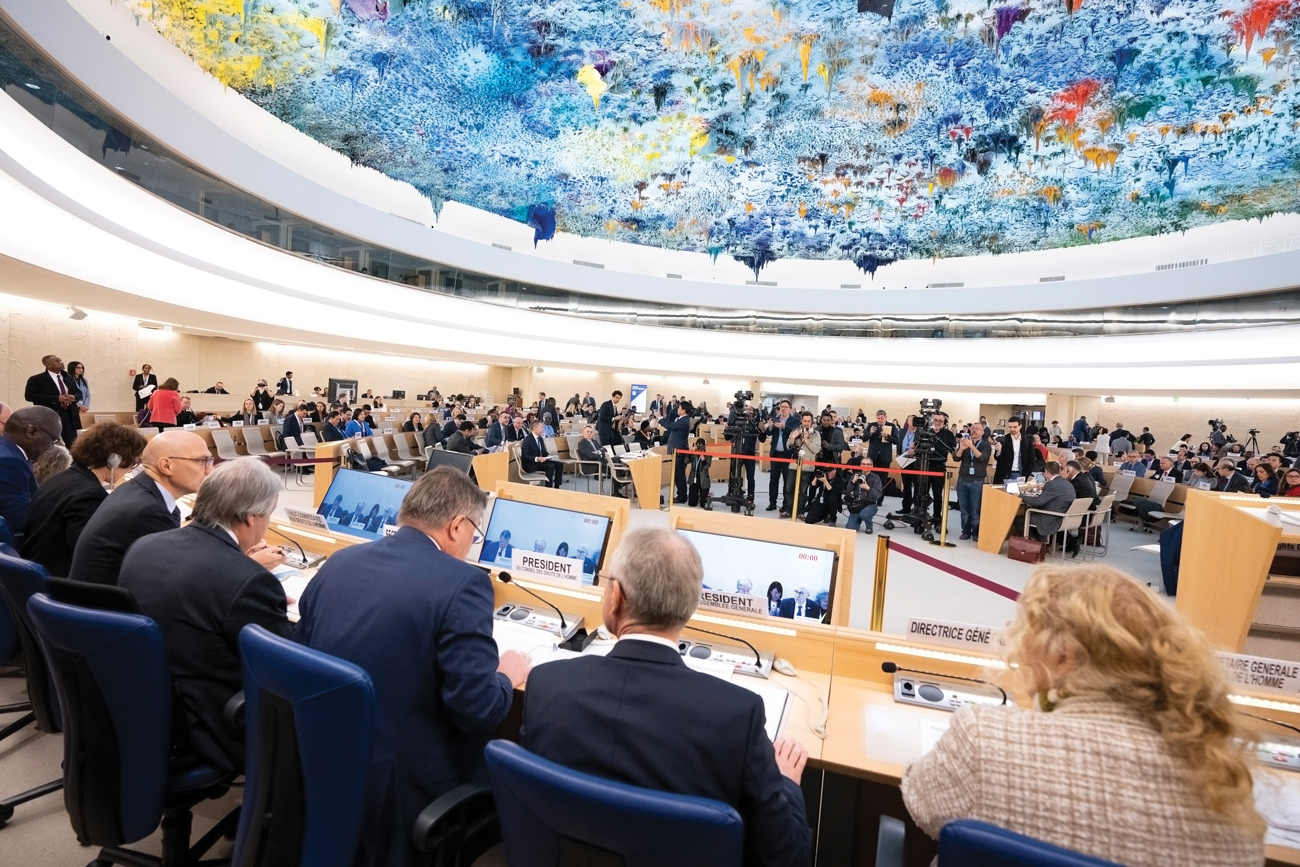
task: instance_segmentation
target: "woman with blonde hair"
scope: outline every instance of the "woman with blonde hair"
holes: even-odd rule
[[[1127,867],[1256,867],[1263,863],[1264,823],[1255,809],[1251,775],[1223,673],[1206,639],[1148,588],[1113,568],[1044,566],[1034,572],[1019,599],[1018,615],[1007,634],[1006,658],[1013,684],[1031,695],[1034,709],[1007,706],[969,706],[959,711],[934,749],[909,767],[902,782],[903,797],[916,823],[933,837],[952,819],[975,819]]]

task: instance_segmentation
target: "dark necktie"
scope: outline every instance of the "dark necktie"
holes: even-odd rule
[[[547,456],[547,451],[543,440],[540,436],[536,438],[540,456]]]
[[[178,506],[173,508],[171,515],[175,527],[179,528],[181,524],[181,512]]]
[[[60,395],[64,395],[68,394],[64,381],[61,375],[56,375],[55,377],[59,391]]]

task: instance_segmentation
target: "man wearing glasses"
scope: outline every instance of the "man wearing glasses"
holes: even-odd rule
[[[34,406],[13,411],[4,422],[3,433],[0,437],[0,514],[16,541],[20,541],[26,524],[31,503],[37,492],[37,484],[31,464],[45,454],[62,436],[62,420],[54,410],[41,406]]]
[[[493,590],[487,574],[463,561],[480,533],[487,495],[462,472],[444,465],[422,475],[406,493],[397,516],[398,532],[372,543],[345,548],[332,555],[309,584],[301,600],[297,638],[302,644],[360,665],[372,677],[376,701],[374,743],[364,828],[355,864],[397,867],[421,862],[410,836],[416,817],[431,801],[472,778],[481,765],[482,748],[511,708],[514,688],[525,681],[531,665],[527,656],[512,650],[499,654],[492,632]]]
[[[188,430],[170,430],[158,434],[150,440],[141,457],[142,471],[130,480],[118,486],[101,505],[87,524],[76,544],[69,578],[94,583],[117,584],[123,558],[133,543],[144,536],[180,527],[181,514],[176,500],[186,495],[195,493],[212,468],[214,460],[202,438]]]

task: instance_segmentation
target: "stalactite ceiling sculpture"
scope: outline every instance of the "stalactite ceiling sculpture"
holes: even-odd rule
[[[271,113],[353,160],[412,185],[435,203],[460,202],[532,225],[537,243],[562,232],[735,257],[756,271],[777,258],[844,259],[870,272],[899,259],[1001,253],[1103,242],[1298,209],[1300,202],[1296,35],[1300,0],[1034,0],[900,0],[891,19],[855,12],[854,0],[598,0],[510,3],[498,0],[130,0],[141,26],[154,26],[210,73]]]

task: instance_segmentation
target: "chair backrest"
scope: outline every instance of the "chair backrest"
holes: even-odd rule
[[[5,518],[0,517],[0,544],[13,546],[15,542],[14,538]]]
[[[235,867],[349,867],[354,861],[366,800],[374,711],[374,692],[370,676],[358,666],[276,636],[261,627],[248,624],[239,634],[245,685],[246,784],[232,863]]]
[[[485,759],[499,814],[509,863],[517,867],[540,867],[560,863],[620,864],[624,867],[738,867],[743,863],[744,831],[742,819],[732,807],[714,800],[643,789],[571,770],[532,754],[512,742],[493,740],[485,749]]]
[[[420,456],[414,453],[409,442],[407,433],[398,431],[394,435],[394,443],[395,449],[399,457],[405,460],[421,460]]]
[[[47,572],[40,565],[20,558],[14,550],[7,546],[0,546],[0,597],[6,610],[5,618],[13,629],[23,661],[29,700],[39,729],[46,732],[58,732],[62,730],[62,721],[50,663],[38,641],[27,612],[27,602],[34,594],[46,592]]]
[[[1092,503],[1092,497],[1086,497],[1075,499],[1067,509],[1061,523],[1060,530],[1074,530],[1081,527]]]
[[[617,443],[613,445],[614,453],[617,454],[627,454],[627,448],[626,444],[622,443]]]
[[[1111,485],[1108,492],[1116,496],[1116,501],[1122,502],[1127,499],[1135,479],[1135,476],[1129,476],[1116,472],[1112,477]]]
[[[211,433],[218,457],[224,460],[235,459],[242,457],[237,451],[233,438],[228,430],[220,429],[213,429]]]
[[[1098,519],[1105,518],[1112,508],[1117,496],[1112,493],[1102,497],[1094,512]]]
[[[636,441],[632,441],[634,442],[629,443],[628,447],[631,452],[637,452],[642,451],[643,447],[641,443]]]
[[[51,577],[46,580],[46,591],[53,599],[71,605],[87,608],[128,613],[142,613],[134,594],[127,588],[111,585],[79,581],[63,578]]]
[[[1149,499],[1156,502],[1162,507],[1165,505],[1175,486],[1175,481],[1162,479],[1153,483],[1152,490],[1145,496]]]
[[[1121,867],[1114,863],[1075,852],[985,823],[972,820],[957,820],[944,826],[938,838],[938,861],[945,867],[1041,867]]]
[[[245,427],[243,431],[245,446],[250,455],[260,457],[268,455],[270,453],[266,447],[265,442],[262,436],[262,427],[250,428]]]
[[[102,846],[120,846],[151,835],[161,821],[168,781],[169,755],[172,745],[172,678],[162,633],[154,621],[141,615],[94,610],[68,605],[39,592],[26,603],[34,631],[39,637],[51,661],[65,724],[64,739],[65,806],[78,839]]]
[[[319,440],[314,432],[309,430],[304,430],[301,435],[303,447],[308,448],[313,448],[319,444]]]

